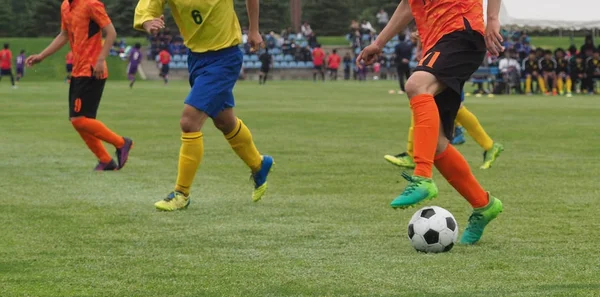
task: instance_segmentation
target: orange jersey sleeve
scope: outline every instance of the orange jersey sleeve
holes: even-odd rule
[[[90,11],[90,18],[99,25],[100,28],[103,28],[112,23],[109,17],[106,12],[105,7],[103,3],[99,1],[90,1],[89,7]]]
[[[483,0],[463,0],[459,1],[453,0],[409,0],[410,7],[415,20],[422,43],[424,53],[436,44],[443,36],[453,32],[465,30],[469,26],[475,31],[484,34],[485,26],[483,16]]]

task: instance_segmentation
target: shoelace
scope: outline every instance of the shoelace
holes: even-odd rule
[[[174,192],[170,193],[165,199],[164,197],[164,201],[168,202],[174,199],[176,196]]]
[[[402,175],[402,177],[408,181],[409,183],[402,194],[403,195],[407,194],[411,194],[420,184],[420,181],[415,180],[412,176],[405,172],[403,172]]]
[[[480,232],[482,231],[482,227],[481,229],[479,222],[483,220],[483,215],[479,213],[472,213],[468,220],[469,223],[465,231],[470,232],[476,231]]]

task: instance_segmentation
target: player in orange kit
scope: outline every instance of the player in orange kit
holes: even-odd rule
[[[99,171],[110,171],[123,169],[127,161],[134,142],[130,139],[120,136],[108,128],[100,121],[96,119],[98,109],[108,74],[107,66],[105,60],[116,37],[116,31],[105,10],[104,4],[98,0],[63,0],[61,7],[61,31],[48,47],[39,54],[30,55],[26,60],[28,67],[40,63],[46,58],[60,50],[68,41],[73,52],[73,63],[72,76],[69,91],[69,118],[73,127],[77,131],[88,147],[98,159],[98,163],[94,170]],[[103,146],[103,141],[112,144],[116,149],[117,163]],[[106,34],[106,43],[102,44],[102,33]]]
[[[499,19],[501,0],[489,0],[487,29],[484,23],[482,0],[409,0],[400,2],[391,20],[374,42],[363,50],[357,58],[357,65],[369,65],[377,62],[387,42],[402,31],[414,18],[421,38],[424,54],[418,65],[406,84],[406,91],[408,95],[414,119],[414,159],[416,166],[413,176],[402,174],[410,182],[401,195],[391,202],[391,207],[396,208],[407,208],[436,197],[439,191],[432,178],[432,170],[433,164],[447,180],[474,208],[467,227],[461,239],[462,244],[473,244],[479,241],[487,224],[502,212],[502,203],[484,190],[475,178],[463,156],[449,143],[453,136],[455,118],[461,103],[461,94],[465,83],[478,68],[485,57],[486,47],[493,56],[503,51]]]

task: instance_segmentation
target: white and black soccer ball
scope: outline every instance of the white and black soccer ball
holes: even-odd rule
[[[458,225],[454,217],[449,211],[437,206],[428,206],[417,211],[412,217],[408,225],[408,237],[412,245],[417,251],[429,253],[437,253],[450,251],[456,242],[458,235]]]

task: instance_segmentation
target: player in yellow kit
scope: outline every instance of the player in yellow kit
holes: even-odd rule
[[[179,156],[178,174],[174,190],[166,198],[155,203],[155,207],[160,210],[169,211],[185,209],[190,203],[190,189],[195,175],[203,156],[203,135],[201,131],[207,118],[211,118],[215,126],[222,132],[232,148],[251,170],[255,187],[252,196],[253,201],[260,201],[267,189],[267,177],[274,163],[272,157],[260,154],[254,144],[251,133],[241,120],[236,117],[233,110],[235,104],[232,91],[240,72],[243,60],[243,55],[238,46],[242,41],[241,30],[234,8],[233,0],[188,1],[184,0],[169,0],[168,4],[186,45],[190,50],[188,57],[189,82],[191,86],[191,90],[185,101],[184,107],[180,122],[182,133],[182,143]],[[153,34],[164,28],[164,18],[162,14],[166,0],[140,0],[135,11],[134,28]],[[256,49],[263,43],[259,31],[259,0],[246,0],[248,15],[250,24],[248,39],[251,46]]]

